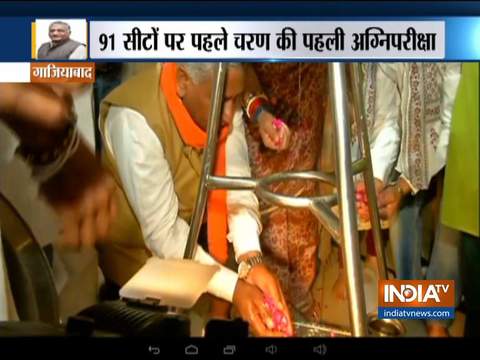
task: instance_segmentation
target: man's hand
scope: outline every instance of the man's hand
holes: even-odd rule
[[[86,87],[80,84],[55,84],[51,85],[39,84],[28,84],[6,83],[0,85],[0,116],[19,136],[22,141],[34,146],[31,142],[38,141],[37,137],[45,132],[49,132],[54,135],[59,130],[63,130],[71,118],[71,114],[73,105],[72,93],[81,91]],[[36,136],[25,138],[33,131],[37,131]]]
[[[109,226],[116,211],[114,196],[115,185],[113,180],[110,176],[102,167],[81,138],[80,143],[76,152],[69,158],[60,171],[47,181],[41,185],[40,190],[42,194],[58,214],[62,222],[63,228],[62,245],[78,247],[93,245],[95,240],[106,236]],[[63,140],[65,129],[72,120],[73,108],[72,94],[86,88],[81,84],[22,84],[6,83],[0,85],[0,120],[5,121],[8,126],[16,132],[21,144],[40,152],[49,150]]]
[[[286,336],[282,333],[273,331],[274,324],[272,316],[265,302],[264,295],[260,289],[255,286],[250,284],[243,280],[238,279],[233,298],[233,303],[238,310],[243,320],[249,323],[253,333],[257,336],[274,337],[279,337]]]
[[[403,198],[411,191],[410,187],[406,181],[401,177],[396,184],[390,185],[384,188],[380,193],[377,198],[380,216],[383,219],[388,219],[393,217],[398,211],[400,207]]]
[[[368,204],[367,192],[365,184],[363,180],[360,181],[355,184],[356,192],[356,201],[357,209],[360,219],[364,221],[370,221],[370,218]],[[377,197],[377,203],[378,199],[380,193],[383,189],[385,187],[384,183],[380,180],[375,178],[374,181],[375,189]]]
[[[289,145],[291,136],[290,131],[287,125],[282,121],[277,121],[273,115],[266,111],[262,111],[259,116],[259,129],[262,140],[265,146],[273,150],[281,151],[286,149]]]
[[[293,328],[291,319],[289,311],[279,283],[277,278],[272,274],[264,264],[258,264],[253,267],[249,273],[246,279],[248,283],[256,286],[263,291],[264,295],[268,295],[274,300],[276,307],[280,310],[286,315],[287,319],[287,329],[289,334],[293,334]]]
[[[85,246],[93,246],[96,240],[104,238],[107,234],[110,225],[116,215],[115,188],[114,180],[102,167],[81,138],[78,149],[58,173],[40,186],[40,191],[59,216],[63,226],[62,245],[78,248]]]

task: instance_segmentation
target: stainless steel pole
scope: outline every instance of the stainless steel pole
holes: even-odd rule
[[[333,98],[332,104],[335,126],[335,134],[337,186],[340,201],[339,201],[341,217],[341,229],[343,241],[343,252],[347,277],[347,288],[349,297],[350,319],[352,330],[352,335],[356,337],[367,336],[366,308],[363,284],[363,275],[360,257],[355,200],[353,189],[352,161],[350,143],[350,123],[347,116],[347,101],[345,65],[338,63],[329,63],[329,73],[330,93]]]
[[[194,255],[205,209],[208,194],[207,185],[208,181],[214,170],[216,155],[217,142],[219,125],[222,108],[223,96],[226,77],[227,67],[227,63],[219,63],[216,70],[214,84],[212,90],[212,100],[207,128],[207,145],[204,151],[202,169],[197,197],[194,210],[191,221],[187,244],[185,249],[184,258],[188,259],[192,259]]]
[[[377,204],[377,200],[374,181],[369,141],[365,115],[363,98],[361,88],[359,64],[351,64],[352,84],[354,107],[356,113],[357,125],[357,130],[360,134],[360,138],[362,151],[362,156],[366,161],[366,166],[363,173],[363,177],[365,182],[367,193],[370,220],[372,228],[377,260],[377,267],[380,280],[388,279],[385,253],[382,239],[379,212]]]

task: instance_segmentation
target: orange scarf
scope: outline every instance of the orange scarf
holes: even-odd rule
[[[197,125],[188,112],[176,91],[177,66],[173,63],[167,63],[162,66],[161,83],[161,88],[166,98],[169,110],[172,114],[180,134],[184,143],[197,149],[201,149],[205,147],[207,142],[207,133]],[[228,258],[227,237],[227,206],[226,202],[227,196],[226,190],[214,190],[209,193],[207,205],[207,223],[208,245],[210,254],[218,261],[225,264]],[[218,176],[225,176],[226,170],[226,141],[229,131],[228,127],[224,127],[221,132],[217,150],[217,157],[215,167],[214,174]]]

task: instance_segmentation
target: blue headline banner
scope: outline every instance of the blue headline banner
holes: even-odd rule
[[[117,2],[113,3],[109,2],[84,1],[63,3],[55,2],[0,2],[0,39],[2,46],[0,62],[21,62],[32,61],[31,23],[38,19],[67,19],[82,18],[88,21],[169,20],[186,20],[191,21],[202,20],[219,21],[229,19],[262,21],[286,19],[290,21],[346,21],[350,20],[361,21],[445,21],[445,56],[444,61],[480,61],[480,2],[347,2],[274,2],[254,2],[250,1],[236,2]],[[319,55],[318,59],[308,59],[308,61],[329,61]],[[98,61],[117,61],[113,58]],[[417,58],[404,61],[423,61]],[[270,59],[266,58],[257,61]]]

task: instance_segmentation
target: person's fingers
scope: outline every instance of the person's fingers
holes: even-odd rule
[[[259,129],[262,135],[267,135],[271,137],[271,138],[275,138],[277,133],[277,129],[274,125],[274,121],[275,119],[271,114],[262,112],[260,121],[259,125]]]
[[[263,298],[262,299],[254,300],[255,306],[255,311],[258,315],[262,321],[266,329],[270,329],[270,330],[274,328],[275,324],[272,317],[267,305],[264,301]]]
[[[277,278],[270,273],[265,266],[259,266],[254,268],[250,274],[255,277],[248,279],[262,291],[259,293],[260,299],[260,303],[259,314],[266,325],[268,329],[273,329],[276,324],[282,327],[281,330],[290,333],[292,328],[290,315],[288,311],[288,306]],[[274,312],[274,308],[278,309],[281,313]]]
[[[293,333],[293,322],[291,318],[291,315],[289,311],[288,306],[282,291],[280,285],[277,280],[277,282],[276,291],[278,295],[277,295],[280,299],[280,309],[284,314],[286,316],[287,322],[288,333]]]
[[[277,280],[273,278],[270,283],[274,286],[269,286],[269,293],[273,298],[276,302],[278,307],[283,311],[287,309],[285,300]]]
[[[268,137],[276,144],[280,144],[278,143],[282,140],[281,137],[281,132],[280,134],[277,130],[273,130],[273,131],[267,133]]]
[[[66,208],[62,210],[60,218],[61,220],[61,237],[60,242],[61,246],[73,248],[78,249],[80,245],[79,228],[80,228],[79,217],[76,211]]]
[[[292,323],[287,304],[285,300],[281,290],[279,286],[275,286],[273,289],[269,290],[269,295],[270,293],[272,297],[274,302],[275,302],[276,306],[286,318],[285,319],[279,318],[274,319],[272,318],[274,325],[275,321],[280,322],[287,320],[286,321],[287,323],[281,325],[286,325],[290,333],[291,330],[292,332]],[[270,313],[268,313],[270,317],[271,317]]]
[[[282,151],[288,148],[288,142],[286,138],[282,135],[280,135],[280,136],[276,143],[278,151]]]
[[[91,194],[85,194],[85,198],[81,207],[82,208],[81,213],[80,234],[80,238],[81,246],[87,246],[85,247],[93,246],[96,236],[96,224],[95,220],[97,216],[95,200],[96,200],[95,196]]]
[[[13,110],[14,114],[19,118],[26,119],[32,123],[37,123],[40,127],[54,129],[63,128],[65,124],[65,120],[71,115],[71,101],[65,101],[65,99],[58,96],[50,87],[42,86],[35,84],[29,84],[20,92]]]
[[[381,207],[383,208],[379,208],[379,214],[380,218],[384,220],[389,218],[389,213],[387,207]]]
[[[110,221],[110,198],[113,188],[111,188],[107,177],[103,177],[98,188],[95,195],[94,204],[95,208],[96,216],[95,220],[96,234],[98,238],[104,238],[107,234],[108,229]]]
[[[253,305],[249,310],[249,322],[253,332],[255,336],[263,336],[267,333],[267,329],[263,320],[259,314],[255,311]]]
[[[109,217],[109,225],[113,223],[115,220],[117,216],[118,211],[117,204],[117,189],[115,183],[113,179],[109,177],[109,180],[111,184],[111,187],[109,191],[108,205],[107,206]]]
[[[109,206],[110,224],[114,222],[118,214],[117,196],[117,192],[118,191],[114,190],[110,197]]]
[[[387,206],[387,218],[389,219],[393,217],[396,213],[398,208],[398,204],[396,203],[392,203]]]
[[[277,144],[276,146],[275,142],[272,137],[265,133],[262,134],[262,139],[265,146],[271,149],[277,149]]]
[[[277,128],[274,124],[275,120],[272,116],[271,119],[269,122],[267,122],[265,127],[264,128],[266,132],[270,137],[274,139],[278,138],[279,132]]]
[[[385,207],[393,201],[394,199],[391,193],[390,189],[386,189],[381,192],[380,193],[377,198],[378,207]]]
[[[96,233],[94,233],[95,239],[102,239],[106,237],[111,223],[114,218],[116,209],[114,196],[115,190],[115,184],[112,178],[101,170],[98,171],[101,171],[100,178],[97,183],[94,193],[95,194],[92,198],[94,210],[89,209],[97,214],[94,219],[94,224]]]
[[[93,246],[96,238],[96,233],[94,217],[90,215],[91,216],[84,217],[81,222],[80,233],[80,239],[81,247],[89,247]]]
[[[280,146],[280,150],[284,150],[289,146],[291,135],[290,131],[287,125],[283,123],[282,122],[282,127],[279,129],[280,133],[280,141],[281,145]]]
[[[95,221],[95,223],[97,234],[97,238],[102,239],[106,237],[107,236],[110,223],[111,219],[110,218],[110,213],[109,204],[108,200],[100,207],[99,207]]]

